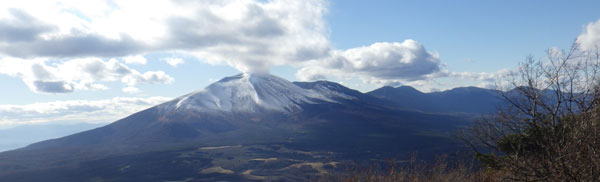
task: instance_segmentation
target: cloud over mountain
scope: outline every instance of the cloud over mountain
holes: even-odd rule
[[[332,46],[329,39],[329,28],[324,17],[328,9],[328,2],[324,0],[273,0],[269,1],[255,0],[161,0],[149,1],[137,0],[121,1],[89,0],[84,2],[71,0],[23,0],[0,2],[0,37],[0,60],[20,60],[27,65],[19,74],[0,72],[22,79],[35,92],[66,93],[78,90],[95,90],[107,88],[102,82],[120,82],[124,84],[123,92],[133,93],[141,91],[134,85],[141,83],[160,84],[169,83],[174,79],[165,72],[158,70],[143,73],[127,67],[123,64],[142,66],[148,62],[144,56],[150,54],[166,54],[184,57],[191,56],[210,64],[228,65],[244,72],[266,72],[274,66],[291,65],[298,68],[297,77],[303,80],[348,75],[357,76],[366,82],[377,83],[417,82],[450,75],[444,72],[443,64],[438,55],[413,39],[400,42],[381,42],[361,47],[339,50]],[[79,71],[77,66],[61,66],[74,64],[96,67],[103,71]],[[84,78],[65,77],[63,73],[84,73]],[[179,59],[170,59],[166,62],[174,67],[185,61]],[[38,66],[29,65],[33,60]],[[60,66],[61,74],[55,73]]]
[[[266,72],[271,66],[297,63],[326,56],[330,48],[326,25],[323,18],[326,11],[326,2],[321,0],[308,0],[304,1],[284,0],[267,1],[251,0],[186,1],[169,0],[145,1],[140,0],[120,1],[91,0],[86,2],[65,0],[53,0],[45,1],[26,0],[17,2],[0,1],[0,9],[4,10],[0,15],[0,56],[3,60],[12,59],[35,60],[42,66],[34,70],[43,73],[49,62],[77,62],[92,59],[107,62],[113,58],[120,58],[129,64],[144,65],[148,60],[140,59],[141,55],[153,53],[169,53],[191,55],[211,64],[226,64],[244,72]],[[58,78],[51,78],[49,74],[46,78],[28,78],[28,86],[38,92],[63,93],[93,87],[93,85],[84,86]],[[131,73],[136,78],[127,78],[128,82],[143,82],[149,78],[160,78],[161,72],[156,72],[152,75]],[[177,65],[182,61],[172,60],[168,64]],[[166,79],[162,79],[151,83],[163,83]],[[20,78],[25,79],[26,74],[21,74]]]
[[[577,38],[576,42],[584,49],[596,49],[600,48],[600,20],[598,20],[598,21],[590,23],[586,25],[584,30]]]
[[[346,50],[333,51],[330,57],[314,62],[313,65],[301,69],[297,74],[302,80],[311,80],[315,78],[321,78],[331,73],[344,74],[357,74],[366,79],[401,80],[407,80],[411,81],[424,79],[426,76],[437,73],[441,70],[441,64],[439,58],[435,53],[427,51],[423,45],[413,40],[406,40],[402,42],[385,42],[375,43],[369,46],[354,48]]]
[[[194,12],[187,16],[173,16],[166,19],[166,40],[161,46],[165,49],[183,50],[202,59],[214,64],[225,63],[243,72],[265,72],[271,67],[277,65],[292,64],[322,57],[326,55],[330,48],[327,32],[323,17],[326,9],[325,2],[318,0],[297,1],[287,0],[265,1],[239,0],[235,1],[204,1],[182,2],[176,4],[187,7],[195,7],[188,10]]]

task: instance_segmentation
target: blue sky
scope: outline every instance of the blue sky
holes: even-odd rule
[[[330,14],[326,17],[331,27],[331,40],[337,48],[350,48],[380,41],[400,41],[406,39],[414,39],[422,43],[429,49],[437,51],[452,70],[463,71],[494,71],[502,68],[513,67],[526,56],[530,54],[541,56],[547,48],[558,46],[564,48],[569,46],[582,31],[585,25],[600,18],[598,11],[600,1],[559,1],[553,0],[547,1],[533,0],[525,1],[519,0],[497,1],[470,1],[460,0],[454,1],[434,0],[378,1],[338,0],[331,3]],[[474,60],[470,63],[464,61]]]
[[[143,1],[133,1],[129,4],[108,3],[103,0],[90,1],[88,5],[53,0],[36,7],[23,3],[4,2],[0,21],[0,82],[3,92],[0,96],[0,113],[15,114],[18,110],[39,115],[38,119],[58,111],[41,109],[31,104],[55,102],[53,108],[72,100],[88,101],[113,99],[117,97],[136,98],[164,97],[157,102],[182,95],[201,88],[223,77],[243,72],[270,70],[272,74],[294,81],[325,79],[339,82],[351,88],[367,91],[386,85],[411,85],[424,91],[441,90],[462,86],[484,86],[495,79],[499,71],[512,69],[528,55],[543,56],[545,50],[552,47],[567,48],[576,40],[591,44],[598,40],[596,33],[585,29],[600,29],[594,23],[600,19],[597,9],[600,5],[599,1],[571,1],[511,0],[507,1],[383,0],[374,1],[342,0],[297,2],[282,0],[265,1],[251,0],[224,0],[218,5],[200,1],[191,5],[182,5],[165,0],[139,8]],[[113,69],[101,74],[69,69],[82,69],[94,64]],[[192,14],[179,13],[188,11],[207,12],[226,21],[221,22]],[[126,57],[138,55],[146,59],[143,64],[129,63]],[[19,123],[19,118],[0,117],[0,123]],[[184,63],[173,66],[166,62],[167,57],[181,59]],[[30,66],[42,64],[42,72],[31,72]],[[116,73],[118,66],[126,66],[127,74]],[[163,22],[146,21],[160,16],[166,17]],[[85,74],[90,78],[83,79],[72,75]],[[262,52],[256,45],[263,45],[266,52]],[[196,8],[215,5],[215,9]],[[146,107],[155,101],[135,106]],[[18,34],[10,30],[18,30],[25,33]],[[135,90],[126,93],[125,88]]]

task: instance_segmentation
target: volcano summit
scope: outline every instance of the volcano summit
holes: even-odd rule
[[[264,180],[280,180],[297,181],[325,174],[356,161],[380,160],[390,157],[402,157],[410,152],[418,150],[422,154],[432,154],[459,149],[458,145],[448,137],[448,133],[465,123],[464,119],[455,116],[400,109],[391,102],[350,89],[336,83],[324,81],[310,82],[293,82],[268,74],[245,74],[223,78],[203,89],[136,113],[106,126],[64,137],[36,143],[21,149],[0,153],[0,181],[38,181],[51,178],[60,181],[88,181],[92,180],[121,181],[201,181],[228,180],[241,181]]]

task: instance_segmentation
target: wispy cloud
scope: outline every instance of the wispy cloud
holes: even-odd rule
[[[75,123],[80,122],[103,123],[115,121],[133,113],[167,101],[171,99],[166,97],[149,97],[145,98],[133,97],[115,97],[117,98],[98,100],[74,100],[50,102],[39,103],[20,105],[0,105],[0,127],[25,124],[52,122],[56,123],[61,122],[67,123],[71,122]]]

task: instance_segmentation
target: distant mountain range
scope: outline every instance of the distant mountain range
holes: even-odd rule
[[[487,89],[475,87],[462,87],[440,92],[423,93],[409,86],[393,87],[386,86],[367,93],[369,95],[392,102],[397,106],[401,108],[418,110],[426,112],[441,113],[459,113],[482,114],[486,114],[493,113],[504,100],[500,97],[500,92],[496,90]]]
[[[343,167],[357,161],[377,161],[392,157],[402,158],[415,151],[424,156],[429,156],[462,150],[461,146],[450,136],[453,131],[469,123],[468,119],[452,113],[478,114],[491,112],[499,101],[493,91],[476,88],[459,88],[444,92],[422,93],[409,87],[384,87],[365,94],[333,82],[324,81],[310,82],[293,82],[268,74],[242,74],[221,79],[205,88],[129,116],[106,126],[60,138],[39,142],[17,150],[0,153],[0,181],[45,181],[49,179],[56,181],[215,181],[222,180],[237,181],[270,180],[303,181]]]

